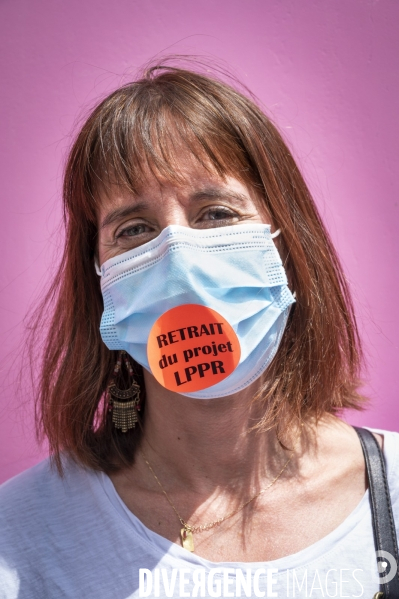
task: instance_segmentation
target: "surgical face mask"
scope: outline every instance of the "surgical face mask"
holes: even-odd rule
[[[270,231],[270,225],[247,224],[202,230],[173,225],[165,228],[157,238],[143,245],[106,261],[100,269],[104,309],[100,329],[103,341],[110,350],[125,350],[166,388],[193,398],[206,399],[226,396],[244,389],[263,373],[275,355],[283,334],[291,305],[295,301],[287,285],[286,274]]]

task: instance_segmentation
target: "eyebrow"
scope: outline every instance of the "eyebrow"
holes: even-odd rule
[[[195,201],[199,201],[210,198],[216,199],[220,199],[233,198],[237,200],[241,203],[248,201],[249,198],[244,194],[235,191],[217,187],[206,187],[202,189],[195,192],[190,196],[190,200]]]
[[[197,202],[211,198],[214,199],[220,199],[233,198],[240,203],[248,202],[248,197],[244,194],[235,191],[217,187],[206,187],[192,193],[189,197],[189,201]],[[131,216],[148,208],[148,204],[144,202],[141,202],[137,204],[133,204],[120,208],[115,209],[108,213],[103,220],[99,228],[103,229],[116,221],[126,217]]]
[[[118,220],[134,214],[143,210],[147,208],[147,204],[142,202],[143,203],[129,205],[124,207],[113,210],[107,214],[100,225],[100,229],[102,229]]]

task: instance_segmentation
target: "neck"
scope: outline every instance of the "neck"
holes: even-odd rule
[[[218,487],[227,485],[232,488],[237,485],[253,486],[266,477],[271,478],[276,475],[291,453],[282,449],[277,440],[274,430],[261,433],[257,431],[251,430],[261,417],[260,405],[252,400],[259,387],[254,384],[238,394],[219,399],[205,400],[192,399],[169,391],[160,386],[152,376],[146,373],[146,410],[143,440],[141,449],[157,471],[162,473],[162,479],[173,481],[174,485],[189,488],[200,493],[211,491]]]

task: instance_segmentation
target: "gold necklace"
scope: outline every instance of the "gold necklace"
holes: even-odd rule
[[[141,450],[141,454],[146,464],[178,518],[182,526],[180,533],[182,547],[189,551],[194,552],[194,545],[193,534],[208,530],[220,524],[240,511],[253,501],[263,494],[274,485],[283,473],[294,455],[294,451],[285,463],[283,467],[275,478],[271,481],[272,482],[256,494],[237,508],[226,515],[212,522],[196,526],[191,526],[181,517],[169,496],[158,478],[143,452]]]

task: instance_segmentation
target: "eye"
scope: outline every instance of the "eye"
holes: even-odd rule
[[[212,221],[214,222],[231,220],[238,217],[238,216],[235,212],[231,210],[226,207],[213,207],[206,210],[202,215],[201,220],[204,221]]]
[[[125,238],[129,238],[137,236],[146,233],[150,232],[150,227],[142,223],[138,223],[140,224],[132,225],[128,226],[120,230],[116,234],[116,239]]]

